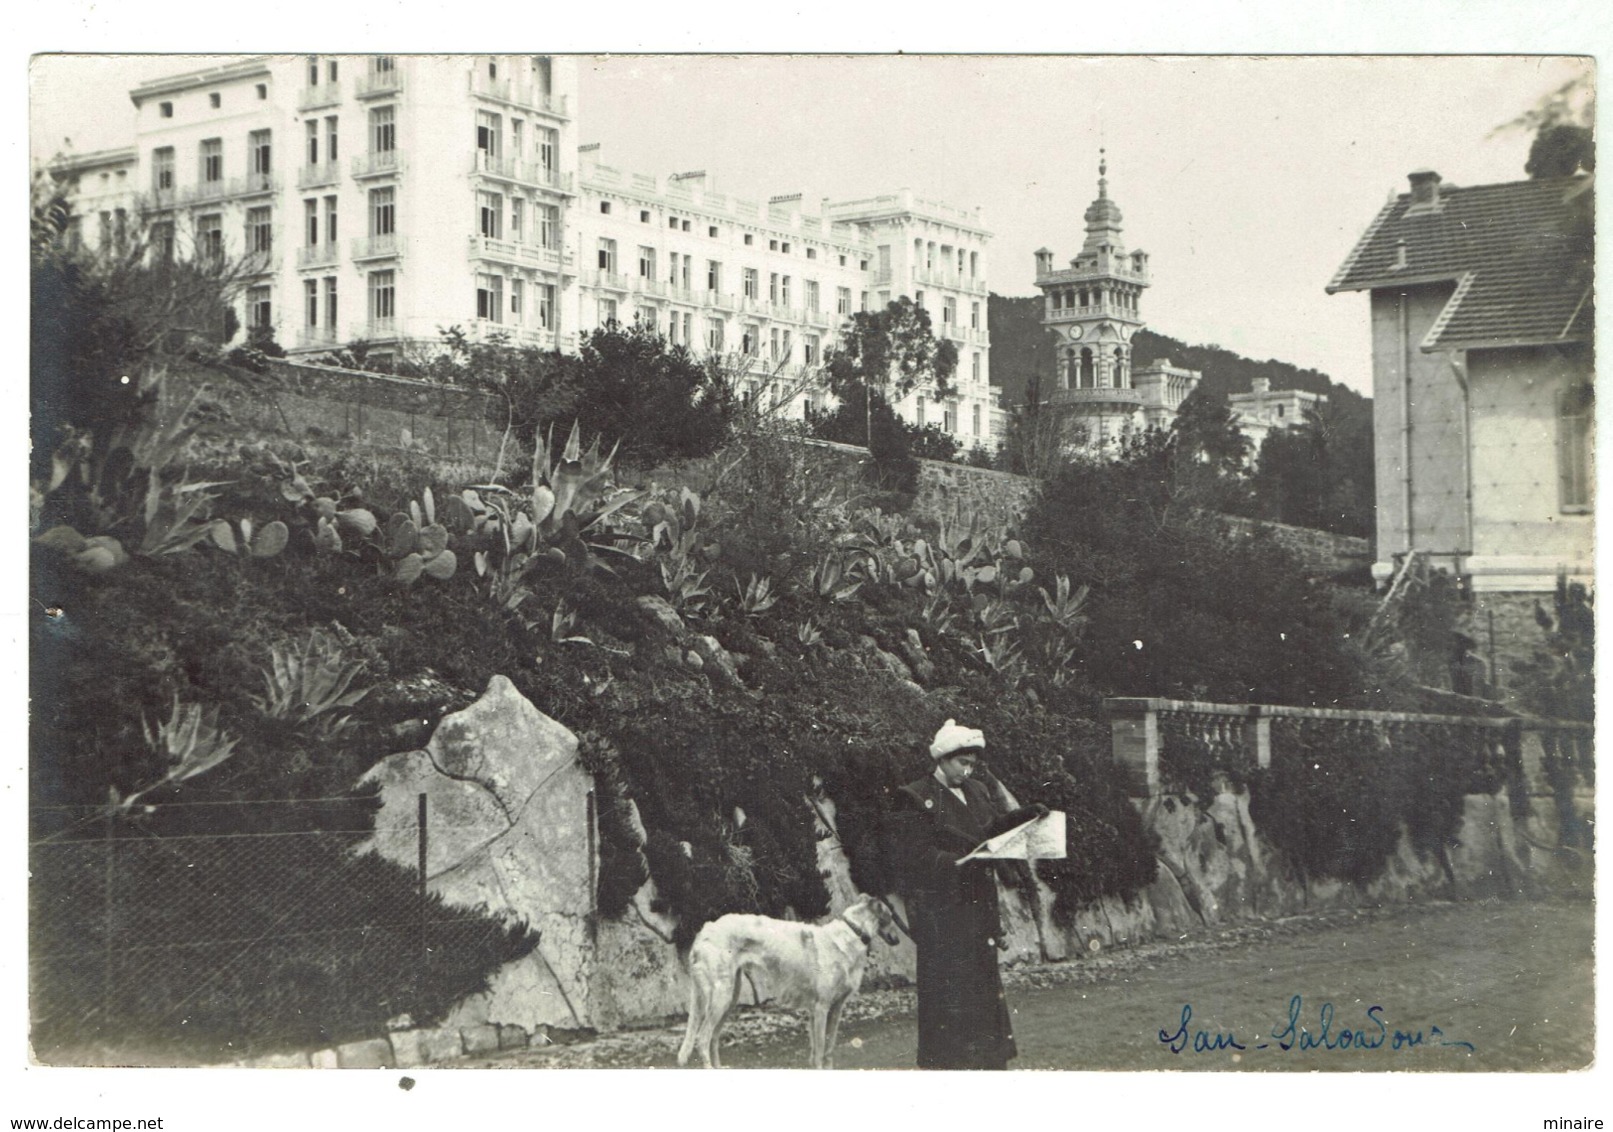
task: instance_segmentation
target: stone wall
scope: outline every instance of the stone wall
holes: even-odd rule
[[[1258,530],[1270,533],[1280,545],[1298,558],[1306,570],[1317,575],[1336,575],[1358,570],[1365,571],[1373,564],[1373,550],[1368,539],[1267,521],[1225,515],[1220,517],[1223,523],[1232,530],[1252,533]]]
[[[171,402],[184,403],[203,383],[218,412],[203,434],[230,438],[295,442],[318,456],[355,451],[379,455],[413,453],[428,458],[447,478],[466,483],[490,480],[496,470],[502,444],[506,471],[518,457],[513,440],[505,437],[506,407],[500,398],[475,390],[372,373],[274,360],[263,374],[222,374],[197,368],[174,370],[167,395]]]

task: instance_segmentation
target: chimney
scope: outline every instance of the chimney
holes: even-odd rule
[[[1409,174],[1412,202],[1412,206],[1438,207],[1440,201],[1439,188],[1441,181],[1440,174],[1431,170],[1418,170]]]

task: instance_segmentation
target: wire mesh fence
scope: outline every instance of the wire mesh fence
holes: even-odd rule
[[[530,950],[537,940],[525,928],[479,910],[452,908],[427,892],[423,868],[398,865],[362,848],[373,829],[347,798],[311,802],[163,808],[157,818],[81,814],[30,844],[30,982],[33,1043],[37,1057],[57,1064],[119,1060],[154,1065],[218,1061],[377,1036],[402,1015],[420,1025],[438,1018],[459,999],[482,988],[491,971]],[[407,828],[423,844],[430,830],[422,799],[419,819]]]

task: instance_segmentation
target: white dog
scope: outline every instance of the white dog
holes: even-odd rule
[[[741,976],[759,977],[778,1004],[807,1009],[813,1068],[833,1068],[833,1052],[843,1005],[859,989],[875,934],[893,946],[899,941],[892,929],[893,913],[881,899],[864,896],[826,924],[814,925],[743,914],[727,914],[705,925],[696,936],[689,953],[690,997],[687,1031],[677,1057],[681,1067],[697,1047],[706,1068],[720,1068],[719,1045],[721,1029],[738,996]]]

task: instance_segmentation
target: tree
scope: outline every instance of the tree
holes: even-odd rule
[[[1308,412],[1302,427],[1272,430],[1263,442],[1252,484],[1260,515],[1279,522],[1360,537],[1370,537],[1374,523],[1374,479],[1371,410],[1333,399]]]
[[[1526,174],[1533,179],[1569,176],[1581,171],[1595,172],[1595,101],[1591,70],[1587,70],[1539,99],[1533,107],[1492,131],[1490,136],[1513,131],[1527,131],[1534,135],[1525,169]]]
[[[843,401],[855,388],[874,388],[886,402],[898,402],[922,384],[933,384],[937,397],[947,397],[956,393],[952,383],[958,359],[957,347],[950,339],[936,339],[928,312],[904,295],[880,311],[855,313],[843,328],[839,343],[826,353],[824,371],[827,388]],[[865,420],[865,441],[871,420]]]

